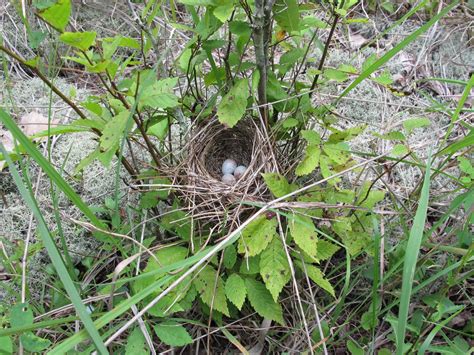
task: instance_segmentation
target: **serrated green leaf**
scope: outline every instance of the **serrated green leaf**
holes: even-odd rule
[[[269,244],[276,233],[277,222],[275,218],[268,219],[264,216],[259,216],[248,225],[242,232],[238,245],[238,252],[247,256],[255,256],[261,253]]]
[[[100,138],[100,147],[104,150],[108,150],[112,148],[117,147],[124,133],[125,128],[130,115],[130,111],[122,111],[111,119],[105,126],[103,132],[102,136]]]
[[[71,5],[70,0],[59,0],[54,4],[46,8],[40,9],[38,15],[46,22],[53,27],[62,32],[64,31],[68,23],[71,12]]]
[[[135,327],[128,337],[127,342],[125,346],[125,355],[142,355],[149,354],[149,352],[146,347],[145,343],[145,339],[143,334],[139,327]]]
[[[297,119],[293,118],[286,118],[282,123],[282,127],[285,128],[292,128],[297,126],[299,122]]]
[[[266,288],[264,284],[253,279],[247,278],[245,282],[247,293],[248,298],[251,305],[259,315],[265,318],[275,321],[281,325],[284,325],[283,314],[280,304],[275,302],[272,297],[270,293]]]
[[[300,23],[299,8],[298,4],[296,0],[277,0],[274,5],[273,8],[274,17],[278,25],[284,30],[290,33],[295,31],[299,31]]]
[[[208,265],[198,273],[193,281],[193,283],[198,291],[203,302],[207,305],[220,312],[229,317],[229,312],[226,299],[224,282],[220,276],[216,276],[217,272],[212,266]]]
[[[173,90],[177,83],[178,78],[168,78],[154,82],[150,87],[143,91],[142,95],[140,97],[138,105],[139,109],[145,106],[156,109],[163,109],[170,108],[174,107],[178,105],[178,99]]]
[[[285,177],[277,173],[263,173],[262,176],[269,189],[276,198],[284,196],[296,190],[297,185],[293,184],[289,184]]]
[[[300,134],[301,134],[301,137],[307,141],[309,145],[316,145],[321,143],[321,137],[319,133],[313,130],[302,130]]]
[[[290,268],[288,262],[284,247],[279,238],[274,238],[270,244],[262,253],[260,259],[260,273],[264,281],[267,288],[272,295],[276,303],[278,301],[278,297],[281,291],[291,278]]]
[[[459,156],[457,159],[459,163],[459,169],[463,172],[468,175],[472,178],[474,179],[474,168],[469,160],[463,156]]]
[[[225,248],[224,253],[223,263],[224,267],[228,269],[232,269],[234,266],[236,262],[237,258],[237,252],[234,244],[232,244]]]
[[[342,142],[334,144],[332,143],[328,143],[323,145],[323,149],[327,156],[335,163],[339,165],[344,164],[350,159],[350,155],[348,151],[349,148],[346,143]]]
[[[326,291],[335,298],[335,292],[332,286],[328,280],[324,277],[324,275],[320,269],[313,265],[309,264],[305,264],[304,267],[300,261],[295,262],[300,268],[302,271],[306,270],[307,273],[310,279],[317,285]]]
[[[179,347],[191,344],[193,340],[188,332],[184,326],[177,322],[173,321],[166,321],[154,326],[155,333],[161,341],[167,345],[175,347]]]
[[[251,257],[247,257],[242,260],[239,270],[240,273],[246,275],[255,275],[259,273],[260,269],[260,255],[256,255],[258,256]]]
[[[219,121],[226,126],[231,128],[235,126],[244,115],[247,106],[248,90],[248,79],[241,79],[236,83],[222,99],[217,108],[217,113]]]
[[[383,200],[385,196],[385,192],[380,190],[372,189],[370,191],[367,195],[367,192],[371,185],[370,182],[366,182],[362,187],[357,203],[361,206],[366,208],[371,209],[375,206],[375,204]]]
[[[71,46],[79,49],[83,51],[87,51],[93,44],[94,46],[96,36],[96,32],[65,32],[60,35],[59,39],[64,43]]]
[[[225,284],[225,293],[228,298],[240,311],[246,299],[247,292],[244,280],[236,273],[230,275]]]
[[[306,148],[305,155],[303,159],[297,166],[294,173],[298,176],[302,176],[307,175],[311,173],[319,166],[321,150],[318,145],[308,145]]]
[[[318,242],[317,233],[313,223],[310,217],[294,214],[293,214],[289,220],[289,226],[291,235],[298,246],[300,248],[312,257],[316,258],[317,254],[317,244]]]
[[[338,245],[334,244],[323,239],[319,239],[321,240],[318,240],[317,249],[316,259],[320,261],[327,260],[333,256],[340,248]]]
[[[431,122],[428,118],[411,118],[413,119],[408,119],[404,121],[403,122],[403,126],[407,132],[408,134],[412,133],[414,129],[423,127],[428,126],[432,123]]]

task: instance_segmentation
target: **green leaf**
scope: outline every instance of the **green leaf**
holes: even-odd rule
[[[179,323],[174,321],[166,321],[154,326],[155,333],[161,341],[167,345],[175,347],[179,347],[191,344],[193,340],[188,332],[187,332],[186,328]]]
[[[105,150],[108,150],[113,148],[117,148],[120,141],[123,136],[126,125],[130,116],[130,111],[122,111],[112,118],[104,127],[103,134],[100,138],[100,147]]]
[[[208,265],[198,273],[193,281],[196,288],[199,293],[202,300],[205,304],[220,312],[229,317],[229,312],[226,299],[224,282],[220,276],[217,276],[217,272],[212,266]]]
[[[247,292],[244,280],[237,274],[235,273],[230,275],[225,284],[225,293],[228,298],[240,311],[245,301]]]
[[[457,159],[459,163],[459,169],[463,172],[468,175],[473,179],[474,179],[474,168],[469,160],[463,156],[458,156]]]
[[[71,5],[70,0],[58,0],[55,4],[44,9],[40,9],[38,15],[47,23],[61,32],[64,31],[68,23],[71,12]]]
[[[297,185],[293,184],[289,184],[285,177],[277,173],[262,173],[262,176],[269,189],[276,198],[279,198],[288,194],[296,190]]]
[[[178,79],[177,77],[173,78],[169,78],[157,81],[144,91],[140,97],[138,106],[140,110],[144,105],[154,109],[163,109],[175,107],[179,104],[178,99],[173,90],[177,83]]]
[[[390,73],[387,70],[380,75],[376,77],[373,78],[373,82],[374,81],[384,86],[387,86],[393,83],[393,80]]]
[[[230,17],[234,9],[234,1],[230,0],[221,0],[218,5],[213,11],[214,16],[218,19],[223,23],[225,23]]]
[[[227,247],[224,251],[224,255],[223,262],[224,267],[228,269],[232,269],[234,266],[236,262],[237,258],[237,252],[235,247],[233,243]]]
[[[290,269],[283,244],[279,238],[274,238],[268,247],[262,252],[260,260],[260,273],[264,281],[267,288],[272,295],[276,303],[278,301],[278,297],[281,291],[291,278]]]
[[[319,165],[321,150],[318,145],[308,145],[306,148],[305,155],[303,159],[297,166],[294,173],[298,176],[302,176],[307,175],[313,172]]]
[[[299,31],[300,23],[299,8],[296,0],[277,0],[274,5],[273,8],[274,17],[277,23],[281,28],[289,33],[296,31]]]
[[[37,49],[43,40],[46,38],[47,34],[47,33],[40,31],[28,31],[28,41],[31,49]]]
[[[10,323],[11,327],[16,327],[33,324],[33,312],[27,303],[19,303],[21,304],[16,304],[11,308],[10,315]]]
[[[302,130],[301,133],[301,137],[307,141],[309,145],[316,145],[321,143],[321,137],[319,133],[313,130]]]
[[[336,69],[330,68],[324,69],[323,76],[331,80],[334,80],[338,82],[343,82],[348,79],[348,74],[342,71]]]
[[[79,49],[83,51],[87,51],[93,44],[94,46],[96,36],[96,32],[65,32],[60,35],[59,39],[64,43],[71,46]]]
[[[239,270],[240,273],[246,275],[254,275],[259,274],[260,268],[260,255],[256,255],[258,256],[251,257],[247,257],[242,260]]]
[[[44,339],[35,335],[31,332],[27,332],[27,333],[21,335],[20,338],[21,342],[24,347],[24,349],[30,352],[40,352],[47,348],[51,345],[51,341],[47,339]]]
[[[421,245],[426,221],[430,190],[431,172],[431,151],[426,165],[425,176],[419,200],[418,206],[405,250],[402,284],[398,320],[398,325],[396,329],[397,339],[397,354],[402,354],[404,346],[410,302],[416,266]]]
[[[339,246],[327,241],[323,239],[319,239],[321,240],[318,240],[317,249],[316,259],[320,261],[327,260],[333,256],[333,254],[337,252],[340,248]]]
[[[128,337],[125,347],[125,355],[141,355],[150,354],[146,347],[145,343],[145,339],[143,334],[139,327],[135,327]]]
[[[217,108],[217,113],[219,121],[223,124],[231,128],[235,126],[238,122],[244,115],[247,106],[248,90],[248,79],[241,79],[236,83],[222,99]]]
[[[393,147],[392,152],[392,156],[397,157],[403,156],[406,155],[409,151],[407,147],[403,144],[397,144]]]
[[[304,268],[301,261],[297,261],[296,263],[300,268],[303,272],[305,269],[310,279],[317,285],[326,291],[335,298],[335,292],[332,286],[328,280],[324,277],[324,275],[320,269],[313,265],[305,263]]]
[[[13,344],[10,337],[4,336],[2,337],[0,337],[0,354],[4,354],[6,355],[13,354]]]
[[[408,119],[404,121],[403,120],[403,125],[408,134],[412,133],[414,129],[423,127],[428,126],[431,124],[430,120],[427,118],[414,118],[412,119]]]
[[[265,285],[260,282],[253,279],[248,278],[244,280],[246,285],[248,298],[250,303],[257,313],[264,318],[266,318],[275,321],[281,325],[284,325],[283,314],[280,304],[274,301],[270,292],[266,289]]]
[[[150,126],[147,131],[147,134],[153,135],[161,140],[165,139],[167,135],[169,127],[167,118],[163,118],[156,123]]]
[[[327,156],[336,164],[341,165],[346,163],[350,158],[349,148],[346,143],[342,142],[336,144],[328,143],[327,143],[323,145],[323,149]]]
[[[346,344],[347,348],[351,355],[363,355],[365,354],[363,349],[356,343],[352,340],[348,340]]]
[[[238,245],[238,252],[247,256],[254,256],[260,254],[269,244],[276,233],[277,222],[275,218],[267,219],[266,216],[259,216],[248,225],[242,232]]]
[[[316,258],[317,256],[317,244],[318,242],[316,230],[312,221],[310,217],[294,214],[293,214],[289,220],[289,226],[291,235],[298,246],[310,256]]]

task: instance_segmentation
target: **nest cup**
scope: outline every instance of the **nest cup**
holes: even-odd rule
[[[182,191],[189,203],[189,207],[194,218],[211,222],[231,221],[253,208],[247,204],[241,204],[242,201],[259,202],[266,201],[268,193],[260,173],[274,171],[274,166],[271,149],[259,127],[251,118],[242,119],[234,128],[229,128],[221,124],[217,119],[214,118],[204,124],[198,125],[192,130],[184,164],[183,184],[188,187]],[[222,177],[222,163],[227,159],[234,159],[238,165],[245,165],[247,169],[244,175],[232,185],[228,185],[221,181]]]

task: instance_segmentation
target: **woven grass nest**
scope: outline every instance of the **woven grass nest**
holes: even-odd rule
[[[194,219],[203,223],[219,223],[220,227],[233,223],[240,224],[240,217],[245,215],[256,207],[240,202],[263,202],[269,199],[268,192],[260,173],[276,171],[275,161],[272,149],[259,126],[253,119],[249,118],[242,119],[235,127],[229,128],[221,124],[215,117],[205,122],[194,126],[191,130],[180,171],[180,185],[186,187],[180,191],[187,201],[189,212]],[[231,186],[221,181],[222,175],[221,169],[223,161],[230,158],[235,160],[238,165],[245,165],[247,169],[244,175]]]

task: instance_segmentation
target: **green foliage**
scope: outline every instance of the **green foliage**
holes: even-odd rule
[[[179,347],[184,346],[193,342],[193,340],[187,331],[182,325],[177,322],[171,321],[166,321],[154,326],[155,333],[158,337],[164,344],[175,347]]]
[[[262,176],[269,189],[276,198],[282,197],[292,192],[296,189],[297,185],[288,183],[287,179],[283,176],[277,173],[263,173]]]
[[[284,247],[282,243],[278,238],[274,238],[267,248],[262,253],[260,259],[260,273],[267,289],[269,290],[272,295],[275,302],[278,302],[279,295],[284,286],[287,284],[291,277],[290,269]]]
[[[249,278],[245,278],[245,283],[247,290],[247,295],[250,303],[257,313],[261,316],[268,319],[273,320],[282,325],[284,325],[283,313],[280,304],[274,301],[271,294],[264,285],[260,282]]]
[[[71,0],[59,0],[54,3],[50,3],[45,6],[36,6],[39,9],[38,14],[40,18],[41,18],[50,25],[61,32],[64,31],[68,23],[71,12]]]
[[[248,90],[248,79],[240,79],[229,91],[222,99],[217,108],[217,114],[220,122],[225,125],[231,128],[235,126],[244,115],[247,106]]]
[[[127,343],[125,347],[125,354],[128,355],[144,355],[149,354],[149,351],[147,350],[144,336],[140,328],[139,327],[135,327],[130,334],[127,339]]]
[[[243,230],[241,238],[239,239],[238,248],[238,252],[247,256],[256,256],[266,249],[268,245],[276,235],[277,220],[274,218],[269,219],[265,216],[260,216],[253,221]]]
[[[198,272],[193,282],[200,295],[202,302],[215,310],[224,314],[225,315],[230,316],[226,299],[224,282],[215,269],[212,266],[208,265]]]
[[[247,292],[244,280],[239,275],[234,273],[230,275],[226,281],[225,286],[225,293],[230,302],[231,302],[240,310],[241,310],[246,298]]]
[[[293,214],[289,222],[289,227],[290,233],[296,244],[300,248],[305,252],[312,257],[316,258],[317,254],[317,248],[318,242],[317,233],[313,223],[310,217],[302,215]]]
[[[65,32],[60,35],[59,39],[66,44],[76,48],[82,51],[87,51],[93,44],[94,46],[96,36],[96,32]]]

